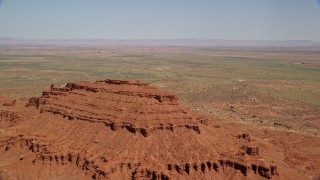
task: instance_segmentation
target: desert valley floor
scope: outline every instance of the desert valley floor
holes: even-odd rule
[[[320,47],[285,48],[262,47],[258,48],[248,47],[226,48],[157,46],[153,47],[74,47],[0,46],[0,179],[158,179],[316,179],[320,176]]]

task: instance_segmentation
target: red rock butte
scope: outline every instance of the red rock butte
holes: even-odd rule
[[[173,130],[178,127],[184,127],[194,130],[200,134],[197,123],[203,119],[197,117],[178,106],[177,99],[175,95],[160,91],[148,84],[137,81],[104,80],[106,81],[97,81],[95,84],[83,82],[73,83],[68,83],[66,87],[62,88],[55,88],[53,85],[49,91],[44,91],[41,98],[32,98],[27,106],[33,105],[39,108],[41,112],[49,112],[55,114],[59,114],[70,120],[76,119],[104,124],[113,130],[122,129],[126,129],[133,133],[140,133],[145,136],[150,135],[153,131],[160,130]]]
[[[205,116],[179,106],[177,97],[173,94],[161,91],[155,87],[139,81],[109,80],[104,80],[93,83],[83,82],[68,83],[64,88],[58,88],[52,85],[50,89],[43,91],[42,97],[33,97],[26,103],[0,99],[2,105],[0,111],[0,126],[3,130],[0,137],[1,158],[11,162],[0,173],[0,177],[7,178],[37,179],[43,178],[110,179],[207,179],[246,178],[250,179],[265,178],[279,178],[279,173],[277,167],[269,157],[262,157],[258,142],[247,133],[231,131],[220,126]]]

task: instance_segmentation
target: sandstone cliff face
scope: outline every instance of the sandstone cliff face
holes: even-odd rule
[[[173,131],[177,128],[187,128],[200,133],[200,130],[197,124],[205,119],[197,117],[178,106],[177,99],[175,95],[159,91],[155,88],[138,81],[104,80],[106,81],[99,81],[93,84],[84,82],[74,83],[68,83],[66,87],[62,88],[57,88],[51,87],[50,91],[44,91],[42,97],[38,98],[31,98],[26,106],[35,106],[40,109],[40,112],[49,112],[53,114],[58,114],[70,120],[80,120],[105,124],[109,128],[113,130],[126,129],[134,134],[139,133],[144,136],[148,136],[157,130],[168,130]]]
[[[41,97],[30,98],[28,103],[20,111],[13,114],[9,111],[4,111],[0,114],[1,122],[18,122],[4,127],[7,131],[0,136],[0,147],[5,155],[14,154],[18,164],[30,164],[30,168],[35,167],[44,169],[50,167],[70,167],[86,173],[80,178],[107,179],[111,178],[118,179],[206,179],[245,178],[269,178],[278,177],[279,173],[276,165],[261,157],[261,151],[254,139],[245,133],[234,135],[205,117],[180,107],[176,96],[139,81],[104,80],[93,83],[81,82],[69,83],[63,88],[57,88],[53,86],[48,90],[44,91]],[[9,170],[3,170],[2,176],[10,178]]]

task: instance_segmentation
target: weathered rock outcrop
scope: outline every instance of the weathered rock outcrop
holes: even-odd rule
[[[136,81],[104,80],[93,83],[80,82],[76,83],[68,83],[66,87],[62,88],[56,88],[52,85],[50,90],[44,91],[40,98],[30,98],[29,102],[25,106],[35,106],[40,109],[40,112],[49,112],[54,114],[58,114],[70,120],[82,120],[92,122],[102,123],[113,130],[124,128],[133,133],[140,133],[146,137],[157,130],[169,130],[173,131],[177,128],[188,128],[200,133],[197,123],[206,121],[203,117],[198,117],[184,109],[178,106],[177,99],[175,95],[157,90],[157,89],[142,82]]]
[[[203,116],[179,106],[176,96],[170,93],[164,92],[143,82],[137,81],[105,80],[92,83],[83,82],[69,83],[64,88],[58,88],[52,85],[50,89],[43,92],[42,96],[30,98],[28,103],[17,114],[3,113],[0,118],[14,122],[15,117],[21,117],[22,122],[13,127],[15,131],[4,132],[0,137],[0,149],[5,157],[11,157],[19,163],[26,163],[30,166],[20,168],[31,168],[36,165],[38,171],[46,167],[74,167],[94,179],[143,179],[223,179],[232,177],[269,178],[279,175],[277,167],[268,160],[261,158],[261,149],[248,134],[233,135],[227,130]]]
[[[3,106],[14,106],[16,104],[16,100],[10,100],[12,101],[7,101],[3,103]]]
[[[9,127],[14,125],[18,122],[19,122],[21,118],[16,114],[12,112],[3,110],[0,110],[0,128],[2,128]]]

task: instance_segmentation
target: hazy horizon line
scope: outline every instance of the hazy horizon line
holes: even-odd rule
[[[18,37],[4,36],[0,36],[0,40],[3,39],[8,39],[27,40],[110,40],[121,41],[126,40],[130,41],[141,40],[201,40],[208,40],[227,41],[268,41],[285,42],[292,41],[301,42],[305,41],[314,42],[320,42],[320,40],[300,39],[293,39],[283,40],[279,39],[275,40],[276,39],[271,40],[263,39],[226,39],[206,38],[32,38]]]

